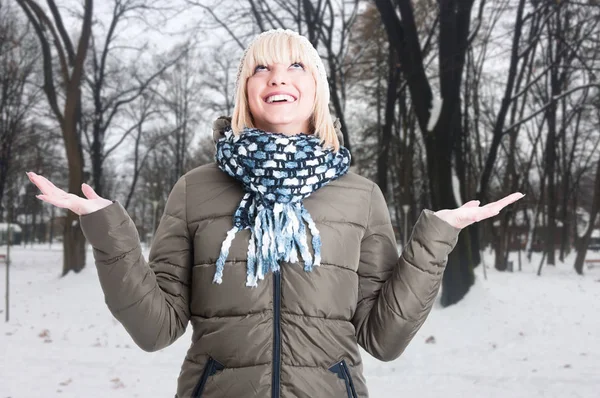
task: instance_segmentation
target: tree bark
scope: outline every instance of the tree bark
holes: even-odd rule
[[[396,56],[396,53],[392,47],[389,52],[387,88],[385,108],[385,114],[380,143],[379,152],[377,159],[377,182],[383,193],[387,196],[388,190],[388,173],[390,169],[389,160],[389,154],[392,142],[392,134],[395,118],[395,104],[397,99],[397,95],[399,79]]]
[[[584,263],[587,250],[595,224],[596,219],[600,210],[600,160],[598,160],[596,169],[594,193],[591,212],[590,213],[590,222],[583,238],[577,250],[576,259],[574,265],[575,271],[582,276]]]
[[[47,0],[54,19],[53,24],[40,6],[33,0],[16,0],[33,26],[42,48],[44,71],[44,89],[51,108],[61,128],[66,152],[69,171],[68,182],[68,192],[82,196],[81,187],[83,180],[83,168],[84,164],[78,127],[80,116],[81,84],[84,65],[90,40],[93,11],[93,0],[85,0],[81,32],[76,52],[65,30],[60,13],[53,0]],[[85,267],[85,238],[79,225],[79,216],[68,210],[63,229],[63,247],[64,251],[62,276],[66,275],[70,271],[79,272]],[[50,45],[50,41],[54,44],[62,75],[60,79],[54,79],[53,55]],[[55,84],[56,80],[64,82],[62,87],[64,91],[64,108],[60,110]],[[52,36],[52,40],[48,37],[46,31]]]

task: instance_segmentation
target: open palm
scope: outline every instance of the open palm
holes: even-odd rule
[[[499,200],[480,207],[480,201],[476,200],[468,202],[456,209],[446,209],[435,212],[434,214],[455,227],[462,229],[474,223],[497,215],[505,207],[515,202],[525,196],[524,194],[517,192],[505,197]]]
[[[79,215],[85,215],[101,209],[113,203],[112,201],[103,198],[96,194],[92,187],[86,184],[82,184],[82,191],[86,198],[81,197],[71,193],[68,193],[61,189],[56,187],[54,184],[44,177],[31,172],[27,172],[30,181],[36,185],[42,193],[41,195],[36,195],[37,198],[60,208],[66,208]]]

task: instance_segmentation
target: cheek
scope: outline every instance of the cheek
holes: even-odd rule
[[[309,78],[304,82],[303,83],[303,91],[305,96],[309,99],[311,103],[314,102],[315,97],[316,93],[316,85],[314,80],[311,76],[311,78]]]
[[[259,95],[258,90],[255,84],[252,84],[249,82],[246,89],[246,94],[248,99],[248,103],[251,111],[257,107],[258,103]]]
[[[316,88],[314,83],[310,84],[306,84],[304,91],[304,95],[306,100],[306,104],[310,106],[311,110],[314,105],[316,96]]]

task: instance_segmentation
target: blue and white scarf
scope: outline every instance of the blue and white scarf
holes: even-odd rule
[[[229,230],[222,246],[213,282],[222,283],[223,269],[235,234],[242,229],[251,229],[247,258],[247,286],[254,287],[270,271],[279,271],[279,261],[298,262],[297,248],[304,263],[304,271],[311,271],[313,267],[320,265],[320,255],[321,241],[319,232],[312,218],[301,201],[321,187],[347,173],[350,165],[350,152],[342,145],[337,153],[322,147],[319,138],[313,135],[302,134],[291,136],[275,133],[270,133],[254,128],[247,128],[238,136],[234,135],[230,126],[225,132],[225,136],[217,142],[216,161],[221,170],[243,183],[245,193],[233,217],[233,228]],[[305,220],[312,235],[313,259],[307,245]]]

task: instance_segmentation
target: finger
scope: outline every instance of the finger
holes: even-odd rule
[[[63,196],[68,194],[61,189],[58,188],[48,180],[44,177],[31,172],[27,175],[30,176],[30,180],[41,190],[44,195],[52,195]]]
[[[53,205],[57,207],[69,209],[79,215],[80,213],[78,204],[76,200],[84,200],[77,196],[69,193],[66,197],[55,196],[45,195],[36,195],[37,198]]]
[[[69,194],[65,191],[57,187],[50,181],[46,178],[40,175],[38,175],[39,178],[44,186],[46,186],[48,190],[54,194],[59,195],[67,195]]]
[[[36,195],[36,198],[53,205],[62,208],[68,208],[69,205],[67,200],[63,198],[50,196],[49,195],[39,194],[41,195]]]
[[[29,177],[31,182],[35,184],[38,189],[45,195],[52,195],[54,194],[53,190],[49,187],[47,186],[46,182],[36,175],[30,175]]]
[[[499,212],[501,210],[505,207],[512,203],[513,203],[525,196],[521,193],[517,192],[507,196],[495,202],[490,203],[484,206],[484,208],[491,208]]]
[[[486,219],[491,218],[499,214],[499,212],[492,208],[480,208],[479,211],[474,214],[475,222],[479,222]]]
[[[37,188],[41,190],[40,186],[40,182],[35,174],[31,172],[28,172],[26,173],[29,179]]]
[[[82,184],[82,192],[85,196],[86,198],[91,199],[96,199],[100,198],[98,194],[94,191],[92,187],[87,184],[83,183],[85,184]]]

